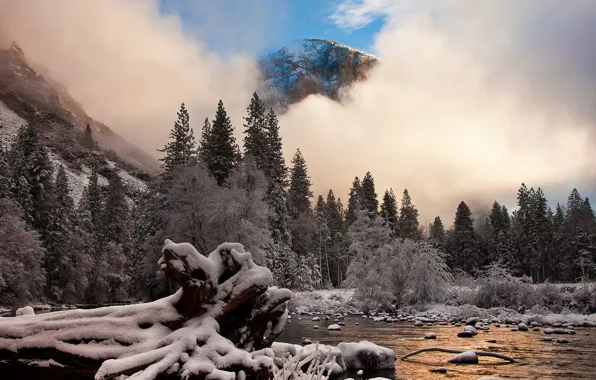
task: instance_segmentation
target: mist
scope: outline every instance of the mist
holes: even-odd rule
[[[366,0],[341,2],[329,20],[344,28],[359,28],[378,17],[384,17],[387,23],[375,38],[374,52],[383,62],[371,74],[369,80],[353,86],[339,104],[321,96],[310,96],[279,117],[287,162],[298,147],[306,157],[316,194],[326,194],[330,188],[345,201],[353,178],[372,171],[380,199],[385,189],[393,188],[399,199],[404,188],[408,189],[421,215],[421,223],[428,223],[437,215],[450,225],[458,202],[465,200],[476,210],[485,210],[494,199],[513,204],[520,183],[554,189],[573,187],[594,179],[594,122],[596,115],[596,49],[594,44],[596,5],[594,1],[435,0],[411,1]],[[282,12],[283,6],[262,0],[251,0],[234,22],[219,22],[228,12],[229,2],[177,0],[207,21],[204,31],[185,28],[178,15],[160,12],[158,0],[53,0],[0,0],[0,44],[5,46],[14,40],[22,47],[30,62],[42,66],[51,77],[64,84],[90,115],[151,154],[164,145],[181,101],[187,104],[196,136],[205,117],[213,118],[218,99],[222,98],[241,142],[241,124],[252,92],[258,87],[255,54],[273,31],[280,27],[276,12]],[[225,44],[225,54],[214,52],[202,38],[216,35],[215,43]]]
[[[38,65],[54,79],[64,84],[73,98],[80,102],[90,116],[104,123],[133,143],[157,157],[156,149],[164,147],[181,102],[186,102],[194,129],[199,131],[205,117],[213,119],[219,98],[223,99],[225,107],[236,126],[240,126],[248,101],[257,84],[256,63],[253,57],[246,53],[226,52],[225,56],[214,52],[200,38],[200,30],[184,28],[177,13],[161,14],[157,0],[57,0],[53,1],[31,0],[0,0],[0,42],[5,46],[14,40],[22,47],[30,63]],[[222,22],[218,31],[211,25],[211,32],[229,40],[242,29],[242,39],[252,39],[255,45],[262,36],[258,30],[253,33],[243,23],[237,23],[235,29],[229,29],[229,24]],[[185,8],[190,12],[209,11],[213,23],[223,16],[215,2],[188,2]],[[258,1],[251,1],[256,6],[242,10],[248,20],[262,11]]]
[[[295,105],[282,117],[285,146],[290,151],[299,147],[307,159],[317,194],[324,194],[331,188],[344,199],[354,177],[372,171],[380,199],[385,189],[393,188],[399,200],[403,189],[407,187],[420,212],[422,223],[428,223],[438,214],[446,224],[451,224],[458,203],[464,199],[475,211],[486,211],[495,199],[514,206],[516,192],[522,182],[535,187],[555,189],[577,186],[594,177],[594,116],[594,99],[596,56],[592,39],[596,26],[588,27],[586,13],[596,10],[596,2],[580,2],[582,7],[556,1],[493,2],[485,1],[426,1],[386,8],[383,1],[347,2],[337,10],[335,21],[348,27],[358,27],[385,12],[386,24],[376,38],[375,51],[382,61],[367,80],[352,87],[340,105],[320,96],[312,96]]]

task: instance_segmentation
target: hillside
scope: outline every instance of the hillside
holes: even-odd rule
[[[314,38],[309,38],[297,41],[280,49],[279,51],[267,54],[259,60],[263,81],[263,93],[268,104],[282,109],[300,101],[312,94],[321,94],[335,100],[339,99],[342,89],[351,86],[354,82],[366,79],[369,72],[379,61],[377,57],[333,40]]]
[[[25,54],[19,46],[13,43],[9,50],[0,50],[0,142],[5,149],[11,144],[19,128],[27,124],[35,126],[44,137],[46,144],[50,150],[53,164],[66,166],[73,198],[78,202],[92,167],[97,167],[100,175],[110,168],[116,168],[126,186],[128,195],[132,198],[146,187],[145,182],[158,168],[156,160],[119,136],[106,126],[88,116],[80,104],[73,99],[62,85],[40,74],[28,63]],[[89,150],[81,144],[83,132],[88,123],[91,127],[94,139],[100,144],[98,149]]]

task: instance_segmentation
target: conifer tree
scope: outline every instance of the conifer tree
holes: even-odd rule
[[[97,170],[93,167],[89,180],[87,191],[87,209],[90,224],[87,231],[98,234],[102,227],[102,221],[103,199],[102,190],[99,181]]]
[[[515,268],[519,265],[516,264],[511,245],[511,220],[507,208],[495,201],[489,213],[487,224],[488,229],[487,234],[487,248],[489,260],[487,264],[495,262],[500,262],[508,268]]]
[[[402,196],[401,205],[399,213],[398,228],[400,238],[405,239],[410,239],[415,241],[420,240],[421,236],[418,219],[418,211],[412,203],[411,198],[407,189],[405,189]]]
[[[209,157],[210,149],[210,145],[209,145],[211,137],[211,124],[208,118],[205,118],[204,123],[202,128],[201,137],[199,141],[198,152],[199,159],[203,159],[205,155]]]
[[[545,280],[548,274],[547,265],[550,260],[548,256],[548,252],[551,242],[551,227],[548,215],[548,206],[547,201],[540,187],[533,192],[530,200],[529,243],[531,248],[527,249],[530,255],[527,259],[527,266],[529,270],[529,274],[537,281],[541,282]]]
[[[349,195],[348,203],[345,220],[346,222],[346,227],[348,227],[357,219],[358,211],[362,209],[362,186],[360,181],[358,177],[355,177],[352,184]]]
[[[11,191],[11,176],[10,169],[6,160],[6,155],[3,148],[0,145],[0,198],[12,197],[13,195]]]
[[[362,181],[361,185],[362,189],[361,197],[361,207],[373,215],[378,215],[378,203],[377,195],[375,189],[374,179],[369,171],[367,172]]]
[[[429,230],[429,238],[432,243],[435,247],[441,251],[445,250],[446,240],[446,234],[444,226],[439,216],[437,216],[431,224]]]
[[[244,155],[253,157],[258,168],[264,171],[268,164],[269,158],[267,157],[268,151],[267,121],[265,111],[265,106],[258,96],[254,91],[250,104],[247,109],[248,116],[244,118],[244,149]]]
[[[458,206],[456,213],[452,232],[447,241],[447,248],[450,267],[454,269],[460,269],[468,273],[473,273],[478,267],[477,265],[479,257],[478,244],[478,238],[474,229],[474,223],[471,212],[466,203],[462,201]]]
[[[45,268],[47,276],[47,292],[49,297],[55,301],[63,301],[63,292],[69,280],[68,276],[71,268],[71,259],[75,254],[74,250],[78,248],[75,243],[73,230],[76,224],[75,217],[74,203],[69,193],[68,180],[64,166],[60,166],[55,179],[53,202],[54,210],[52,217],[49,224],[46,228],[46,236],[44,243],[48,253],[45,258]]]
[[[396,237],[398,233],[398,217],[397,202],[396,197],[392,189],[384,191],[383,202],[382,201],[380,215],[385,221]]]
[[[94,150],[96,147],[96,143],[93,137],[92,128],[91,130],[90,124],[87,124],[82,138],[82,143],[81,145],[85,148],[90,150]]]
[[[318,195],[317,202],[315,206],[315,216],[324,218],[326,221],[327,215],[327,207],[324,199],[322,195]]]
[[[236,143],[233,134],[233,127],[222,102],[220,99],[215,117],[211,125],[211,135],[209,139],[209,148],[208,153],[204,154],[203,160],[206,164],[209,171],[219,185],[223,185],[230,175],[232,171],[238,164],[240,160],[239,149]]]
[[[264,172],[270,183],[276,184],[284,190],[288,184],[288,170],[284,160],[282,147],[283,147],[281,138],[279,134],[279,127],[278,120],[272,108],[266,115],[266,166]]]
[[[196,151],[196,146],[193,129],[190,126],[190,120],[189,115],[184,103],[182,103],[180,109],[177,114],[178,117],[174,124],[169,136],[172,141],[168,142],[163,149],[157,151],[164,152],[165,156],[159,160],[163,162],[162,167],[167,173],[177,167],[188,165],[194,158]]]
[[[49,224],[52,213],[52,176],[53,170],[47,149],[42,142],[35,127],[29,124],[21,128],[8,154],[8,163],[11,169],[12,191],[17,201],[21,206],[26,220],[41,234],[42,239],[46,239],[45,227]]]
[[[266,197],[267,202],[270,208],[269,211],[269,217],[268,219],[272,238],[275,243],[291,246],[291,237],[289,225],[289,220],[286,203],[285,191],[281,188],[279,184],[271,184],[269,187]]]
[[[289,216],[293,219],[297,219],[302,214],[307,214],[311,212],[311,199],[313,195],[311,188],[311,183],[308,175],[306,162],[299,149],[298,148],[292,160],[292,169],[290,175],[290,181],[288,193],[288,210]]]

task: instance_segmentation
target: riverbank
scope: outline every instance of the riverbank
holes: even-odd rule
[[[585,314],[569,309],[559,312],[554,312],[545,307],[536,307],[520,312],[516,310],[504,307],[484,308],[467,304],[455,306],[437,303],[400,308],[391,313],[368,313],[373,316],[392,318],[404,322],[419,320],[423,322],[441,322],[458,321],[474,317],[485,319],[509,320],[515,322],[523,322],[530,323],[535,321],[545,325],[559,324],[572,324],[577,326],[596,327],[596,313]],[[307,292],[295,292],[289,304],[290,311],[298,314],[313,315],[358,314],[365,314],[363,303],[356,299],[354,289],[332,289]]]

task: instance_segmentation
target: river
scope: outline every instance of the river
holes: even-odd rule
[[[515,332],[503,324],[499,329],[491,325],[489,332],[480,331],[472,338],[457,338],[457,334],[463,327],[433,325],[433,326],[416,327],[409,323],[376,323],[370,319],[357,316],[346,317],[341,332],[327,331],[326,327],[333,322],[324,320],[313,322],[311,316],[303,316],[300,321],[296,314],[276,341],[300,344],[305,338],[323,344],[336,345],[341,342],[354,342],[365,340],[393,349],[398,358],[395,371],[368,372],[364,374],[364,379],[379,376],[395,379],[438,379],[442,378],[475,379],[482,377],[497,377],[513,379],[596,379],[596,329],[575,327],[576,335],[545,335],[543,331]],[[517,363],[507,364],[499,359],[480,357],[478,365],[454,365],[447,362],[454,354],[426,352],[403,361],[399,360],[401,356],[424,347],[437,347],[457,349],[468,349],[497,352],[514,358]],[[445,366],[447,374],[435,374],[428,370]],[[424,335],[431,331],[437,334],[437,340],[424,340]],[[565,344],[555,342],[559,337],[566,338],[569,343]],[[540,340],[544,337],[553,338],[553,342],[544,342]],[[344,377],[358,378],[353,372]],[[498,343],[487,343],[488,339],[495,339]],[[313,329],[313,325],[318,325],[320,329]]]

